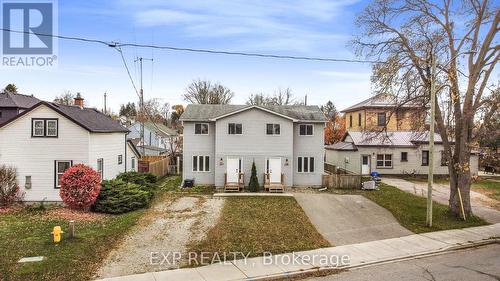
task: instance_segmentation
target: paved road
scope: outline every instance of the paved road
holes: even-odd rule
[[[322,194],[296,193],[294,196],[318,231],[333,245],[337,246],[404,236],[412,234],[411,232],[400,225],[390,212],[371,201],[360,195],[344,195]]]
[[[470,195],[471,197],[472,210],[474,214],[493,224],[496,223],[500,223],[500,212],[490,207],[491,199],[484,195],[475,191],[471,191]],[[389,185],[394,186],[404,191],[423,197],[427,197],[427,183],[413,183],[404,179],[394,178],[383,178],[381,181]],[[433,201],[443,204],[448,205],[449,199],[449,186],[444,184],[439,184],[435,183],[433,186]]]
[[[446,280],[472,280],[476,281],[489,280],[500,280],[500,244],[494,244],[470,250],[471,249],[430,257],[362,268],[357,269],[321,278],[311,278],[306,280],[324,281],[343,280],[355,281],[360,280],[380,281],[393,280],[410,280],[408,281],[427,280],[437,281]]]

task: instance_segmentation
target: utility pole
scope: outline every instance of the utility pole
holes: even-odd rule
[[[104,96],[104,111],[103,109],[105,116],[107,113],[107,94],[105,91]]]
[[[153,61],[153,59],[146,59],[142,57],[137,57],[135,61],[136,63],[138,60],[140,67],[140,82],[139,103],[139,107],[143,116],[141,116],[140,125],[140,140],[142,144],[141,149],[142,156],[145,156],[145,152],[144,143],[145,145],[144,136],[144,116],[145,112],[144,107],[144,101],[143,80],[143,60],[148,60]]]
[[[428,181],[427,204],[427,215],[426,220],[427,226],[432,227],[432,193],[433,179],[434,157],[434,144],[435,118],[436,96],[436,84],[435,86],[436,78],[436,58],[433,53],[431,56],[431,62],[432,66],[431,71],[431,87],[430,92],[431,106],[430,121],[429,144],[429,161],[428,165],[429,169],[428,174]]]

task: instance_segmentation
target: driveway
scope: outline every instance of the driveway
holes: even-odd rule
[[[486,196],[480,193],[471,190],[470,192],[472,211],[475,215],[480,217],[490,223],[500,223],[500,212],[491,207],[494,202]],[[415,183],[399,178],[382,178],[383,183],[396,187],[404,191],[423,197],[427,197],[427,183]],[[445,184],[441,184],[433,183],[433,192],[432,197],[433,201],[446,205],[449,203],[449,186]]]
[[[295,197],[317,230],[333,245],[337,246],[398,237],[414,234],[400,225],[390,212],[371,201],[360,195],[336,195],[330,194],[294,193]]]

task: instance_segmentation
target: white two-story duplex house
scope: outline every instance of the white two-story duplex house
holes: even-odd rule
[[[181,117],[184,129],[183,156],[183,179],[193,179],[197,185],[214,185],[219,188],[238,183],[241,187],[249,185],[252,163],[256,165],[258,181],[261,186],[268,184],[282,185],[283,187],[302,186],[320,186],[322,182],[324,149],[323,151],[325,118],[318,106],[266,106],[244,105],[188,105]]]
[[[118,122],[92,108],[84,108],[82,99],[79,106],[70,106],[41,101],[17,115],[0,124],[0,165],[14,166],[17,170],[17,178],[21,189],[25,194],[24,201],[61,201],[59,194],[59,179],[66,169],[75,164],[82,163],[90,166],[100,173],[102,179],[112,179],[122,172],[133,170],[135,165],[136,154],[127,146],[126,137],[128,130]]]

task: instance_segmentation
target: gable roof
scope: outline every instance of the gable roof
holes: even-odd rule
[[[146,127],[151,131],[157,132],[159,134],[164,137],[175,136],[179,135],[178,134],[178,132],[174,129],[168,127],[161,123],[146,122],[144,125]]]
[[[198,104],[189,104],[186,108],[180,119],[182,121],[213,121],[254,108],[289,119],[295,122],[305,121],[312,122],[326,122],[326,119],[323,113],[318,106],[279,105],[273,106],[240,105],[220,105]]]
[[[0,124],[0,128],[14,121],[42,105],[46,106],[57,112],[77,124],[87,130],[94,133],[129,132],[126,128],[121,125],[119,121],[114,120],[95,109],[91,108],[81,108],[77,106],[64,105],[42,101],[40,101],[20,114]]]
[[[137,157],[141,157],[141,154],[138,149],[134,143],[131,139],[127,139],[127,145],[129,146],[136,156]]]
[[[429,132],[403,131],[387,132],[387,134],[374,132],[358,132],[350,131],[345,133],[347,134],[343,137],[344,142],[348,135],[352,138],[352,143],[356,146],[388,146],[411,147],[416,146],[417,143],[429,143]],[[443,143],[439,134],[435,134],[434,139],[436,143]]]
[[[386,94],[382,93],[369,98],[349,107],[342,110],[343,113],[362,109],[367,108],[380,108],[395,107],[397,104],[397,100],[394,95]],[[423,106],[415,103],[406,103],[400,106],[406,108],[419,108]]]
[[[6,92],[0,92],[0,107],[21,108],[26,109],[31,107],[40,102],[40,100],[33,96],[25,95],[16,93]]]

